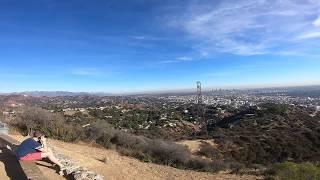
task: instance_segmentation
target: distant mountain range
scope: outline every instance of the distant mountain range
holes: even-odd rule
[[[112,94],[108,93],[96,93],[82,92],[78,92],[60,91],[24,91],[26,92],[22,92],[4,93],[0,93],[3,95],[21,95],[37,97],[42,97],[44,96],[49,97],[66,96],[80,96],[91,95],[104,96],[108,96]]]

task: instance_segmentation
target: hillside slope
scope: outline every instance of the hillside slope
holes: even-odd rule
[[[308,161],[313,161],[315,162],[320,160],[320,118],[319,114],[311,116],[308,108],[295,107],[284,105],[265,104],[261,110],[253,110],[249,115],[246,113],[240,113],[224,119],[217,124],[211,135],[219,145],[219,150],[223,153],[224,158],[228,158],[247,164],[264,164],[266,165],[278,162],[289,161],[301,162]]]
[[[258,179],[258,177],[245,175],[246,176],[241,176],[224,173],[212,174],[208,173],[185,170],[181,170],[166,166],[158,165],[150,163],[145,163],[135,159],[129,157],[123,156],[113,150],[109,150],[100,148],[93,147],[83,144],[72,144],[50,139],[49,143],[57,149],[60,152],[70,157],[77,162],[82,166],[86,167],[102,175],[108,179],[155,179],[195,179],[199,180],[204,179],[213,179],[217,180],[221,179],[244,179],[248,180],[253,179]],[[56,174],[49,168],[40,165],[40,169],[51,179],[57,178]],[[21,141],[25,137],[18,135],[11,135],[15,138]],[[0,166],[1,170],[0,175],[5,176],[5,172],[3,172],[4,169]],[[105,158],[107,163],[101,161]],[[1,177],[1,179],[7,179],[2,177]]]

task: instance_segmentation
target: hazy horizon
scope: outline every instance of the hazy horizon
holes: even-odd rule
[[[114,95],[125,95],[144,94],[149,94],[156,93],[154,94],[169,93],[177,93],[192,92],[196,92],[196,87],[189,87],[191,88],[177,89],[156,89],[152,90],[152,89],[147,90],[135,91],[118,91],[114,92],[102,91],[78,91],[58,90],[38,90],[18,91],[6,92],[0,91],[0,94],[25,93],[23,92],[49,92],[47,93],[54,92],[64,92],[77,93],[81,93],[98,94],[98,93]],[[320,86],[320,82],[319,84],[298,84],[282,85],[278,84],[268,85],[247,85],[241,86],[243,85],[235,86],[205,87],[202,86],[202,91],[207,92],[205,91],[220,90],[247,90],[275,88],[286,88],[305,87]]]

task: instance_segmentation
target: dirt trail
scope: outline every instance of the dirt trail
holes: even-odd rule
[[[225,180],[225,179],[232,180],[242,180],[240,179],[250,180],[259,179],[255,176],[244,175],[246,176],[240,176],[223,173],[214,174],[208,173],[185,170],[181,170],[166,166],[158,165],[150,163],[145,163],[130,157],[122,156],[118,153],[114,151],[100,148],[92,147],[82,144],[77,144],[67,143],[51,139],[47,141],[60,152],[70,157],[74,160],[80,163],[80,165],[96,172],[104,176],[106,179],[115,180],[121,179],[122,180],[134,180],[167,179],[200,180],[204,179]],[[43,166],[39,166],[42,171],[51,179],[62,178],[58,176],[52,169]],[[14,135],[13,137],[21,141],[25,138],[19,135]],[[0,170],[0,176],[4,175],[3,174],[3,169],[0,163],[1,172]],[[101,161],[106,158],[105,162]]]

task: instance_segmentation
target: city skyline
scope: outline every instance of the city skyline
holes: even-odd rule
[[[194,88],[197,80],[201,81],[204,87],[221,88],[275,87],[309,85],[320,85],[320,65],[320,2],[311,0],[305,1],[277,0],[271,1],[257,0],[242,0],[235,3],[229,0],[211,1],[198,1],[194,0],[182,1],[148,1],[144,0],[122,1],[59,1],[55,0],[39,1],[5,1],[0,1],[0,51],[1,57],[0,74],[1,92],[42,91],[103,92],[115,93],[176,90]]]

